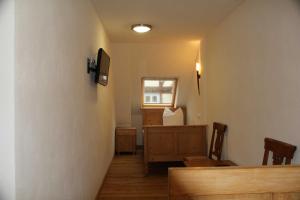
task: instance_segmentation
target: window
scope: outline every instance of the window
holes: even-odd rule
[[[176,95],[177,79],[173,78],[160,79],[158,78],[143,78],[142,81],[143,94],[142,96],[143,102],[143,106],[145,107],[150,106],[148,107],[155,106],[174,106],[175,97]]]
[[[151,97],[150,96],[146,96],[145,101],[145,102],[150,103]]]

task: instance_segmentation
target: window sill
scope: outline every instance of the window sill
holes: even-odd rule
[[[158,106],[153,105],[149,106],[151,105],[147,106],[149,105],[145,106],[142,106],[141,108],[142,110],[149,109],[159,109],[170,108],[174,108],[174,106],[170,105],[156,105]]]

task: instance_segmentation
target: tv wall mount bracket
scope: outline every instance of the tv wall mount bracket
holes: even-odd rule
[[[96,63],[95,59],[91,58],[87,58],[87,73],[89,74],[91,72],[96,72]]]

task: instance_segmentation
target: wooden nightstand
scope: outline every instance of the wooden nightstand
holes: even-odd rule
[[[117,127],[115,131],[115,139],[116,143],[115,145],[117,154],[120,154],[120,152],[131,152],[135,154],[136,152],[136,128],[130,127]]]

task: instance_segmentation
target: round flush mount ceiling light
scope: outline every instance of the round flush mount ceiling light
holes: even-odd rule
[[[136,24],[132,25],[131,29],[136,32],[139,33],[145,33],[151,31],[152,27],[151,25],[147,24]]]

